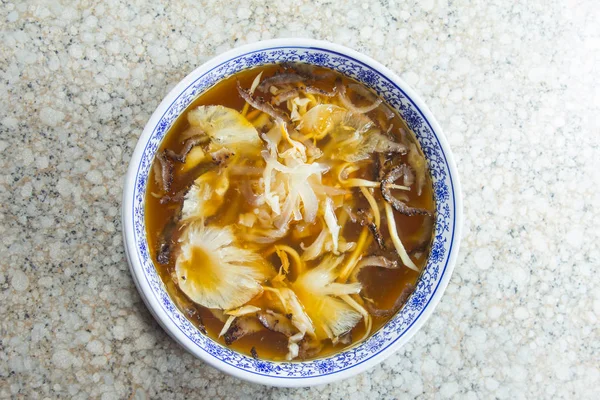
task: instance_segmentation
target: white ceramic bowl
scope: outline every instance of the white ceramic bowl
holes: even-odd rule
[[[148,122],[135,148],[126,177],[122,210],[124,241],[132,275],[142,297],[155,318],[170,335],[189,352],[222,371],[245,380],[273,386],[307,386],[332,382],[355,375],[382,361],[403,345],[416,333],[433,311],[445,290],[456,260],[460,241],[462,206],[458,175],[449,147],[440,127],[429,110],[413,90],[394,73],[376,61],[355,51],[332,43],[303,39],[280,39],[255,43],[237,48],[218,56],[195,70],[179,83],[160,104]],[[415,133],[425,153],[433,181],[437,211],[435,235],[430,256],[415,291],[400,312],[381,329],[360,345],[326,358],[302,362],[273,362],[254,359],[225,347],[199,332],[178,310],[169,296],[150,257],[146,238],[144,196],[150,168],[156,151],[170,126],[194,99],[221,79],[242,70],[260,65],[281,62],[300,62],[329,67],[353,78],[373,89],[401,114]]]

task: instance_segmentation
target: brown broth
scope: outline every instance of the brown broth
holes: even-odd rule
[[[147,237],[153,261],[170,295],[182,312],[197,326],[203,324],[211,338],[224,346],[224,339],[217,336],[223,325],[209,310],[190,301],[177,285],[174,276],[175,256],[168,265],[162,265],[156,261],[160,235],[163,229],[180,209],[181,203],[162,205],[154,194],[160,193],[161,189],[154,178],[154,173],[151,168],[145,201]],[[182,146],[180,136],[189,126],[186,116],[188,111],[201,105],[221,105],[238,110],[242,109],[245,103],[236,90],[236,80],[240,81],[242,87],[249,87],[257,74],[262,70],[264,79],[280,70],[281,66],[271,65],[243,71],[218,83],[199,96],[175,122],[161,144],[161,150],[167,148],[179,151]],[[362,293],[375,302],[378,308],[390,308],[406,286],[417,282],[419,274],[408,268],[403,267],[393,270],[372,267],[363,272],[362,280],[366,285]],[[228,347],[250,356],[251,347],[255,348],[261,359],[283,360],[287,352],[287,338],[281,334],[264,330],[236,341]],[[409,217],[394,211],[399,236],[408,251],[414,248],[423,232],[424,217],[420,215]],[[211,218],[222,226],[236,222],[238,214],[249,211],[251,207],[241,200],[241,196],[235,188],[239,183],[233,179],[225,201],[228,207],[222,207],[218,214]],[[435,210],[431,179],[428,175],[420,197],[413,191],[407,192],[410,206]],[[198,171],[181,175],[176,169],[171,195],[189,185],[197,176]],[[294,242],[286,236],[277,243],[284,243],[300,251],[299,242],[312,243],[318,234],[318,229],[314,229],[310,236]],[[363,227],[349,222],[342,233],[347,241],[355,241]],[[316,357],[324,357],[353,345],[333,345],[329,340]],[[364,325],[361,320],[352,331],[353,342],[364,335]],[[391,318],[373,317],[372,335]],[[314,85],[328,90],[333,87],[336,74],[333,78],[317,81]],[[353,190],[354,200],[365,209],[369,205],[357,189]],[[397,113],[391,122],[394,127],[401,127],[407,132],[411,132]],[[412,261],[422,270],[426,263],[430,242],[424,255]],[[365,254],[369,254],[377,250],[377,244],[373,240]],[[377,109],[368,114],[374,121],[381,112]],[[345,84],[356,83],[351,79],[342,77]],[[382,223],[381,230],[387,238],[387,227]],[[250,303],[260,305],[260,297]],[[406,155],[401,155],[402,161],[406,163]],[[398,136],[398,128],[391,131]],[[315,71],[330,71],[323,68]],[[382,221],[386,218],[382,210]],[[384,200],[378,197],[378,203]]]

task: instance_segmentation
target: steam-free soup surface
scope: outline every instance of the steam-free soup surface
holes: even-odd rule
[[[224,80],[200,95],[170,129],[157,154],[149,179],[146,200],[146,227],[152,258],[168,291],[180,310],[202,331],[221,344],[256,358],[275,360],[297,360],[328,356],[371,336],[400,309],[410,294],[427,259],[432,234],[434,207],[431,182],[419,144],[400,116],[361,84],[327,69],[297,64],[268,66],[247,70]]]

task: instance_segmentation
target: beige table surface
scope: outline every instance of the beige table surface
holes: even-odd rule
[[[507,1],[427,0],[415,2],[377,1],[247,1],[239,5],[201,1],[6,1],[0,5],[0,398],[223,398],[322,399],[407,398],[513,399],[600,398],[600,162],[600,4],[596,1]],[[444,128],[455,155],[463,185],[465,213],[463,244],[453,278],[436,312],[409,344],[376,368],[344,382],[307,389],[281,390],[247,383],[224,375],[183,351],[154,322],[134,287],[123,252],[120,216],[122,181],[133,147],[151,113],[169,89],[194,68],[220,52],[245,43],[276,37],[308,37],[330,40],[366,53],[397,72],[422,96]]]

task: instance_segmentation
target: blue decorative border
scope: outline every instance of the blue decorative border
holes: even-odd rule
[[[284,46],[253,51],[233,58],[216,66],[192,82],[169,106],[155,127],[145,146],[135,177],[133,212],[134,241],[137,249],[135,256],[140,262],[151,291],[171,320],[183,334],[207,354],[231,366],[250,373],[276,378],[314,378],[337,373],[359,365],[378,355],[402,337],[419,318],[437,291],[448,266],[456,229],[456,195],[449,165],[439,140],[430,124],[421,111],[402,89],[380,72],[349,56],[327,49],[312,47]],[[199,332],[180,312],[170,298],[153,264],[148,251],[145,228],[144,199],[147,181],[155,153],[167,131],[175,120],[197,96],[220,80],[242,70],[260,65],[293,61],[329,67],[361,82],[373,89],[385,99],[387,103],[398,110],[416,135],[426,156],[433,181],[436,204],[436,228],[430,256],[415,291],[401,311],[380,330],[364,342],[352,348],[327,358],[303,362],[275,362],[253,359],[221,345]]]

